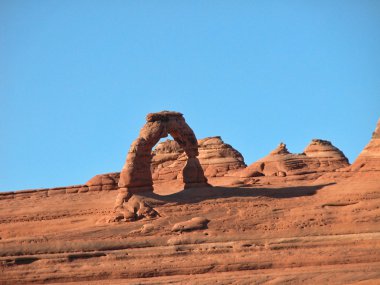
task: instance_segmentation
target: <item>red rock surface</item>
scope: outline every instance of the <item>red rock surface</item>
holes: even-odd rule
[[[133,193],[140,192],[153,191],[153,184],[151,172],[152,149],[158,142],[162,138],[167,137],[169,133],[181,147],[186,155],[185,162],[181,170],[182,174],[181,178],[187,187],[205,183],[207,182],[197,157],[199,154],[197,141],[194,133],[185,121],[184,117],[181,113],[168,111],[164,111],[156,113],[151,113],[147,115],[145,124],[140,131],[138,138],[132,144],[129,150],[125,164],[120,174],[120,178],[118,184],[119,187],[125,189],[119,193],[124,196],[124,192]]]
[[[199,160],[207,178],[223,176],[234,170],[240,169],[245,167],[244,159],[242,155],[230,145],[224,143],[221,137],[210,137],[198,140],[199,150]],[[158,144],[153,153],[152,163],[153,179],[159,182],[160,180],[165,181],[178,179],[178,173],[180,176],[180,170],[183,166],[186,158],[184,152],[176,142],[171,140],[166,141]]]
[[[290,154],[282,144],[263,160],[267,164],[260,172],[268,176],[239,177],[246,170],[228,171],[228,175],[209,177],[210,186],[184,189],[177,189],[177,178],[154,184],[154,192],[144,192],[133,195],[128,204],[142,219],[130,219],[123,214],[118,220],[114,210],[118,173],[96,176],[84,185],[56,188],[0,193],[0,284],[152,284],[380,284],[380,166],[377,157],[378,127],[370,142],[357,160],[364,165],[357,169],[348,167],[344,155],[326,141],[313,141],[305,150],[305,155]],[[161,146],[160,152],[171,154],[176,148],[170,143]],[[286,176],[271,176],[283,170]],[[216,156],[210,155],[210,162]]]
[[[87,180],[86,185],[93,189],[97,188],[100,190],[109,190],[118,188],[118,184],[120,176],[120,172],[116,172],[112,173],[100,174],[95,176],[88,181]]]
[[[314,173],[321,173],[335,171],[335,170],[349,166],[348,160],[342,152],[328,141],[317,139],[313,139],[309,145],[305,149],[303,153],[299,154],[293,154],[288,151],[285,144],[282,143],[267,156],[250,165],[241,172],[240,176],[243,177],[272,176],[279,176],[300,175]]]
[[[376,128],[372,135],[370,142],[366,146],[352,165],[352,171],[380,171],[380,119],[377,124]]]
[[[115,207],[118,211],[111,220],[116,221],[122,220],[129,221],[148,217],[153,218],[158,214],[143,201],[136,202],[130,201],[133,194],[145,192],[153,193],[153,182],[151,170],[152,148],[158,143],[160,139],[166,137],[170,134],[181,147],[184,151],[186,159],[181,170],[181,180],[184,184],[184,188],[195,187],[208,186],[204,172],[197,157],[199,155],[197,139],[193,131],[187,123],[181,113],[169,111],[164,111],[156,113],[151,113],[147,115],[145,124],[140,131],[138,138],[132,143],[128,153],[126,161],[120,173],[119,183],[118,181],[119,192],[115,202]]]
[[[243,156],[235,149],[231,145],[224,143],[221,137],[210,137],[198,140],[199,150],[199,154],[198,158],[205,175],[208,178],[224,176],[246,167]],[[187,157],[183,150],[176,141],[168,139],[164,142],[158,143],[152,153],[152,159],[151,168],[153,181],[155,184],[175,180],[182,180],[182,170],[185,164]],[[91,186],[100,186],[101,189],[112,187],[116,187],[119,179],[120,173],[117,172],[113,173],[109,173],[96,175],[85,184]]]

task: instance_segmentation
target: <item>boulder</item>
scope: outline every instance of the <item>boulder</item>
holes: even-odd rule
[[[120,173],[118,172],[114,172],[112,173],[100,174],[93,177],[88,181],[87,180],[86,185],[91,188],[100,187],[99,191],[100,190],[108,190],[117,189],[118,187],[118,183],[120,175]]]
[[[181,232],[188,231],[201,230],[207,228],[207,224],[209,223],[209,220],[203,217],[195,217],[191,219],[186,221],[177,223],[173,226],[172,231],[175,232]]]

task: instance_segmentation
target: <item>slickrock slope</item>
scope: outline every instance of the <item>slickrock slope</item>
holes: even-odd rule
[[[352,171],[380,171],[380,121],[379,119],[375,130],[370,141],[366,146],[352,165]]]
[[[209,186],[181,189],[177,189],[175,178],[154,184],[154,192],[135,193],[129,201],[143,201],[157,213],[154,217],[137,219],[133,222],[110,222],[109,217],[115,214],[114,206],[117,193],[118,173],[95,176],[85,185],[57,188],[0,193],[0,284],[146,284],[375,284],[380,284],[380,171],[379,160],[368,154],[374,151],[378,138],[378,128],[364,152],[366,156],[360,171],[350,169],[343,154],[328,142],[319,140],[312,141],[303,154],[290,154],[283,143],[259,163],[254,177],[240,177],[244,169],[220,171],[229,175],[209,177]],[[209,157],[209,165],[216,166],[224,157],[219,150],[220,142],[212,138],[205,140],[203,157]],[[176,155],[181,152],[171,141],[158,146],[162,164],[180,161]],[[198,154],[201,161],[202,150]],[[255,179],[255,183],[246,183]]]
[[[303,153],[299,154],[293,154],[288,151],[285,144],[282,143],[267,156],[250,165],[241,172],[241,177],[272,176],[279,176],[283,177],[293,175],[298,175],[316,173],[322,174],[325,172],[335,171],[337,169],[349,166],[348,160],[340,150],[334,146],[329,141],[317,139],[313,139],[309,145],[305,149]]]
[[[320,284],[375,284],[380,281],[380,179],[370,182],[352,180],[335,184],[320,184],[296,183],[277,187],[261,185],[220,187],[214,180],[214,187],[189,189],[160,198],[171,202],[155,207],[160,216],[153,219],[144,219],[128,223],[106,223],[106,217],[112,213],[117,191],[90,191],[83,193],[57,193],[53,195],[16,195],[0,201],[0,284],[32,284],[77,281],[73,284],[196,284],[209,284],[216,281],[220,284]],[[206,224],[185,226],[200,221],[210,221]],[[155,193],[160,196],[160,188]]]

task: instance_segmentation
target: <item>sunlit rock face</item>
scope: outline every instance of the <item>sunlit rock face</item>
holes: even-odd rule
[[[120,174],[120,178],[118,184],[119,188],[125,188],[129,193],[138,192],[153,192],[153,183],[151,171],[152,149],[159,141],[162,138],[166,137],[170,134],[181,147],[186,155],[186,161],[182,169],[183,181],[187,186],[205,183],[208,183],[204,175],[203,170],[200,166],[197,156],[199,156],[197,139],[193,131],[187,123],[181,113],[169,111],[163,111],[156,113],[151,113],[147,115],[145,124],[140,131],[139,135],[136,140],[132,143],[128,153],[126,161]]]
[[[118,202],[123,202],[128,189],[118,187],[120,172],[97,175],[83,185],[0,193],[0,284],[44,284],[48,283],[103,284],[180,284],[184,283],[221,284],[253,284],[266,282],[304,284],[379,284],[380,239],[379,228],[380,180],[379,170],[379,126],[371,140],[351,168],[342,152],[326,140],[313,140],[301,154],[290,154],[285,144],[281,144],[267,156],[246,168],[241,154],[217,137],[206,138],[192,144],[192,150],[198,149],[199,166],[193,162],[185,170],[186,158],[183,146],[173,141],[158,144],[155,150],[151,151],[155,191],[132,193],[121,207],[115,209],[115,196],[121,188]],[[198,179],[203,170],[210,178],[211,185],[177,190],[178,181]],[[239,176],[250,171],[249,178]],[[195,158],[188,155],[188,161]]]
[[[149,113],[146,117],[146,122],[142,128],[136,140],[132,142],[127,155],[126,161],[120,173],[120,177],[118,182],[119,192],[116,198],[115,205],[116,212],[112,220],[134,220],[146,217],[154,217],[158,215],[145,201],[139,201],[137,197],[134,197],[135,201],[131,199],[133,194],[142,193],[153,193],[153,179],[151,170],[152,152],[152,148],[158,143],[160,139],[171,135],[183,150],[186,158],[181,171],[181,179],[185,188],[203,187],[209,185],[203,171],[198,158],[198,143],[194,132],[186,122],[182,114],[178,112],[168,111],[163,111],[156,113]]]
[[[206,177],[220,177],[225,175],[232,171],[243,168],[246,166],[242,155],[230,145],[224,143],[220,136],[210,137],[198,140],[199,152],[198,158],[203,169]],[[183,166],[186,159],[183,149],[174,140],[168,140],[159,144],[158,144],[153,153],[152,166],[153,179],[159,181],[166,181],[180,178],[181,175],[180,170]]]
[[[267,156],[255,162],[242,171],[240,177],[270,176],[280,176],[297,175],[310,173],[334,171],[337,169],[349,166],[348,160],[343,153],[330,142],[325,140],[313,139],[309,145],[305,149],[303,153],[299,154],[290,153],[284,143],[280,143],[280,145]]]
[[[210,137],[198,140],[198,148],[199,154],[198,158],[201,166],[204,171],[204,175],[209,178],[214,177],[221,177],[230,173],[235,172],[246,167],[243,156],[235,149],[231,145],[224,143],[220,136]],[[152,153],[151,169],[153,181],[155,183],[170,181],[179,179],[183,179],[182,171],[187,159],[185,152],[176,141],[169,139],[156,145]],[[86,184],[95,189],[95,187],[103,190],[116,189],[121,173],[115,172],[113,173],[99,174],[90,179]]]
[[[375,129],[372,135],[371,139],[360,154],[352,165],[352,171],[380,171],[380,118]]]

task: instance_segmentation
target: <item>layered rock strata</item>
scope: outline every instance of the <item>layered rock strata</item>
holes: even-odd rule
[[[309,145],[305,149],[303,153],[299,154],[290,153],[284,143],[280,143],[280,145],[267,156],[255,162],[242,171],[240,176],[243,177],[268,176],[279,176],[298,175],[311,173],[335,171],[337,169],[349,166],[348,160],[342,152],[328,141],[317,139],[313,139]]]
[[[151,171],[152,149],[158,142],[162,138],[166,137],[170,134],[186,153],[187,159],[181,171],[182,175],[182,179],[185,188],[207,186],[207,180],[197,157],[199,155],[197,140],[193,131],[186,122],[182,114],[177,112],[164,111],[157,113],[151,113],[147,115],[145,124],[140,131],[138,138],[132,144],[127,156],[126,162],[120,174],[120,178],[118,183],[119,189],[119,193],[116,199],[115,208],[119,210],[117,217],[122,219],[129,220],[137,219],[146,216],[155,216],[154,210],[146,206],[144,201],[137,203],[142,207],[135,207],[132,203],[126,204],[133,194],[145,192],[153,193],[153,183]]]
[[[220,136],[213,137],[209,137],[198,141],[199,149],[199,159],[207,177],[219,177],[224,176],[230,172],[239,169],[245,168],[246,166],[244,159],[240,152],[233,148],[231,145],[224,143]]]
[[[229,144],[225,144],[219,135],[215,137],[210,137],[198,140],[199,150],[199,154],[198,158],[203,169],[206,177],[220,177],[226,175],[228,172],[246,167],[243,156]],[[152,166],[153,179],[158,182],[179,179],[181,179],[181,174],[180,170],[183,166],[186,160],[186,156],[184,150],[174,140],[168,140],[159,144],[158,144],[153,153]]]
[[[207,178],[220,177],[227,175],[232,172],[246,167],[243,156],[235,149],[231,145],[224,143],[220,136],[215,136],[198,140],[199,161],[204,173]],[[169,139],[158,144],[152,153],[151,169],[153,182],[157,183],[175,180],[182,179],[182,170],[186,162],[187,157],[185,152],[175,140]],[[120,173],[115,172],[113,173],[99,174],[90,179],[86,184],[94,189],[96,187],[103,190],[117,189]]]
[[[87,186],[93,189],[104,190],[111,190],[116,189],[118,188],[118,184],[120,177],[120,173],[118,172],[114,172],[112,173],[100,174],[93,177],[88,181],[86,183]]]
[[[372,137],[369,143],[365,147],[352,165],[351,169],[354,171],[380,171],[380,118],[375,129],[372,135]]]
[[[161,138],[166,137],[170,134],[182,148],[186,154],[187,158],[182,170],[183,177],[183,181],[187,186],[195,184],[201,184],[207,182],[197,157],[199,154],[197,140],[194,133],[185,121],[183,114],[176,112],[163,111],[158,113],[151,113],[147,115],[146,123],[141,130],[137,139],[132,144],[128,153],[126,162],[120,174],[120,178],[118,184],[119,188],[125,188],[131,193],[138,192],[153,191],[153,184],[151,172],[152,149],[158,142]]]

